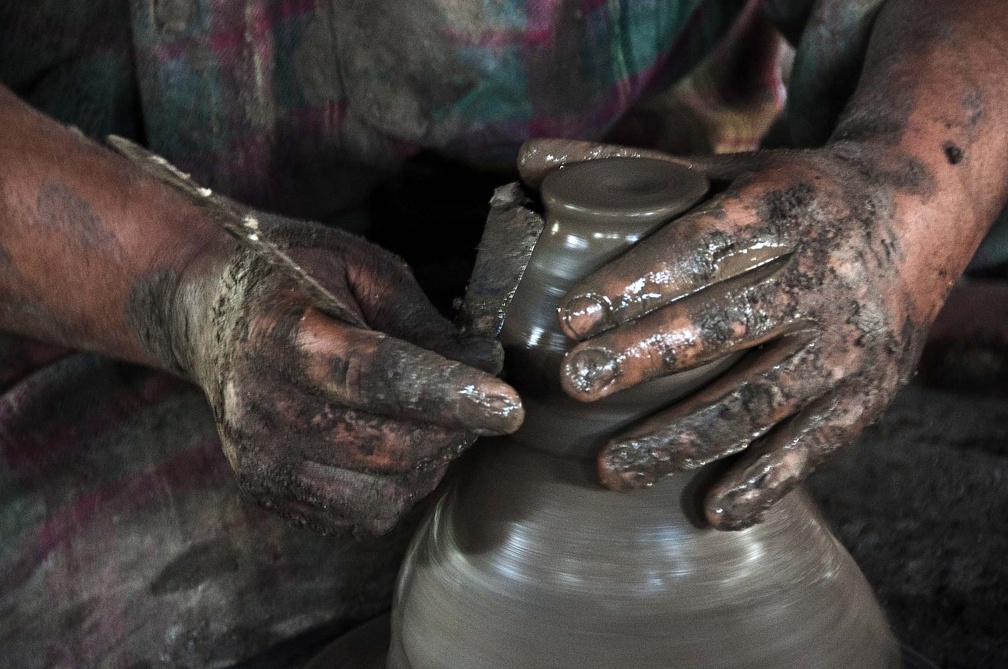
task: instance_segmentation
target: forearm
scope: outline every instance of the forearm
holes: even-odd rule
[[[0,88],[0,271],[0,329],[75,348],[93,350],[133,362],[170,369],[179,368],[163,331],[175,283],[189,262],[209,244],[219,243],[221,236],[184,197],[138,172],[119,156],[29,108],[8,91]]]
[[[875,21],[863,72],[857,90],[846,108],[830,143],[835,146],[851,143],[886,147],[905,157],[903,193],[907,197],[896,206],[916,206],[922,214],[911,218],[912,226],[900,232],[906,253],[916,261],[906,263],[907,280],[919,286],[922,294],[948,288],[965,266],[1008,197],[1008,44],[1008,16],[1000,0],[980,0],[968,3],[948,3],[943,0],[888,0]]]

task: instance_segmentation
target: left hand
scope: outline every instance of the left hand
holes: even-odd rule
[[[842,143],[814,151],[783,151],[711,157],[690,161],[617,147],[551,141],[527,144],[520,165],[525,179],[534,184],[555,164],[614,155],[648,155],[687,164],[708,174],[718,194],[688,214],[668,224],[574,288],[561,303],[558,316],[565,333],[582,343],[567,354],[561,373],[565,390],[576,399],[590,402],[657,377],[687,370],[737,352],[748,352],[731,370],[694,395],[613,438],[598,456],[601,480],[612,489],[625,490],[649,485],[673,471],[692,469],[740,453],[716,478],[704,501],[708,521],[718,529],[742,529],[760,521],[768,509],[796,486],[817,464],[875,420],[913,371],[929,327],[960,267],[959,255],[928,247],[926,230],[935,183],[926,165],[892,148]],[[934,274],[935,281],[920,281],[917,277]]]
[[[439,484],[451,462],[481,435],[511,433],[521,425],[524,410],[515,391],[493,376],[500,364],[500,346],[491,339],[462,336],[429,302],[402,259],[362,239],[330,227],[257,212],[259,229],[327,289],[348,318],[337,318],[318,310],[315,300],[263,258],[217,233],[188,267],[169,294],[165,353],[181,352],[177,367],[204,389],[217,421],[223,449],[240,488],[256,501],[300,526],[306,525],[321,533],[378,536],[388,531]]]

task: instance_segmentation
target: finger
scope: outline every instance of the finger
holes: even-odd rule
[[[704,173],[709,179],[725,180],[753,170],[764,161],[763,155],[758,153],[730,154],[695,156],[675,156],[658,151],[625,146],[575,140],[555,139],[532,139],[525,142],[519,151],[518,168],[522,181],[533,188],[538,188],[547,174],[565,165],[591,160],[618,157],[642,157],[668,161]]]
[[[371,328],[395,338],[437,353],[442,356],[493,374],[499,373],[503,365],[503,349],[497,340],[476,336],[465,336],[431,304],[424,293],[411,281],[391,282],[380,288],[387,297],[380,309],[370,309],[368,319]]]
[[[259,468],[245,471],[238,479],[243,492],[256,500],[260,505],[280,515],[296,526],[307,527],[324,534],[377,536],[387,531],[415,504],[435,490],[446,472],[446,467],[414,472],[396,477],[384,477],[307,460],[299,461],[267,469]]]
[[[830,387],[830,379],[809,364],[809,337],[797,335],[776,341],[740,363],[728,373],[703,390],[668,410],[648,419],[610,442],[599,455],[598,467],[601,480],[610,489],[624,491],[648,486],[672,472],[694,469],[743,450]]]
[[[406,263],[395,255],[370,245],[365,249],[369,252],[348,268],[348,278],[354,295],[371,328],[437,353],[443,356],[494,374],[499,373],[503,366],[503,349],[496,340],[482,337],[463,336],[455,326],[437,310],[420,287]]]
[[[698,367],[808,326],[791,320],[790,299],[780,291],[776,278],[785,265],[779,263],[718,284],[579,345],[565,355],[561,368],[561,385],[570,396],[581,401],[594,401],[649,380]]]
[[[356,536],[378,536],[387,532],[419,501],[435,490],[444,475],[444,469],[418,473],[404,477],[378,477],[359,472],[333,467],[308,460],[301,462],[289,487],[290,498],[316,510],[315,518],[337,517],[340,523],[350,521]]]
[[[503,363],[503,351],[497,341],[480,337],[464,337],[431,303],[414,278],[408,265],[399,257],[379,247],[344,233],[338,237],[343,243],[334,257],[334,248],[319,246],[319,240],[297,239],[299,244],[315,244],[307,248],[299,248],[289,252],[306,271],[319,278],[332,293],[339,297],[373,329],[491,373],[499,373]]]
[[[296,498],[286,487],[293,478],[290,472],[285,470],[284,476],[265,476],[258,472],[246,472],[237,479],[242,493],[267,510],[279,516],[294,526],[300,528],[309,528],[324,535],[341,536],[348,536],[352,534],[354,525],[352,521],[339,513],[336,509],[323,509]]]
[[[306,359],[308,376],[330,402],[375,414],[410,419],[483,435],[511,433],[521,425],[524,414],[520,398],[511,387],[491,375],[406,342],[376,332],[347,327],[329,320],[315,310],[308,310],[298,331],[298,343]]]
[[[778,230],[767,232],[758,214],[746,200],[736,196],[714,199],[692,213],[667,224],[580,283],[567,293],[558,310],[558,321],[567,336],[579,340],[588,338],[727,279],[744,274],[772,261],[782,259],[793,251],[794,244]]]
[[[502,346],[497,340],[478,336],[465,336],[433,307],[422,292],[411,292],[404,289],[395,300],[387,300],[390,304],[373,320],[368,320],[372,328],[450,359],[495,375],[503,368],[504,355]]]
[[[309,529],[323,536],[346,537],[354,535],[355,526],[353,522],[330,511],[326,511],[305,503],[294,500],[281,499],[266,503],[259,499],[260,504],[282,518],[295,527]]]
[[[392,478],[373,475],[305,460],[294,465],[293,475],[284,488],[286,497],[358,523],[364,521],[374,521],[380,523],[394,523],[416,500],[416,493]]]
[[[416,473],[444,467],[468,448],[475,440],[475,434],[422,423],[392,419],[384,416],[376,416],[359,411],[330,407],[326,406],[300,433],[291,436],[301,441],[300,450],[307,458],[326,465],[383,475],[398,475]]]
[[[479,336],[464,336],[454,330],[451,336],[435,341],[413,342],[446,358],[480,370],[492,375],[499,375],[503,368],[504,358],[504,351],[500,342],[495,339]]]
[[[230,408],[231,424],[241,426],[228,428],[228,438],[235,443],[255,443],[267,434],[286,434],[285,444],[275,450],[280,455],[295,454],[328,465],[383,475],[401,475],[445,465],[459,455],[476,440],[476,434],[422,422],[379,416],[322,401],[314,394],[307,394],[297,385],[285,384],[253,387],[242,394],[241,404]]]
[[[837,404],[835,395],[821,399],[784,423],[767,436],[762,442],[752,447],[715,482],[705,497],[705,515],[712,526],[721,530],[742,530],[762,521],[773,505],[798,486],[805,477],[830,453],[853,437],[857,432],[848,425],[831,420]]]

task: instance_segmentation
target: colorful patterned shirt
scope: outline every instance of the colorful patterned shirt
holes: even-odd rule
[[[0,2],[0,79],[44,111],[95,136],[115,132],[139,139],[206,183],[248,203],[294,215],[325,215],[353,198],[369,175],[425,149],[468,161],[509,165],[523,139],[539,135],[599,139],[646,91],[663,89],[699,62],[745,4],[744,0],[370,0],[98,0],[91,2],[40,0],[32,3]]]
[[[740,0],[93,0],[0,0],[0,79],[37,108],[98,138],[115,132],[148,144],[202,181],[248,203],[294,215],[323,216],[354,198],[373,175],[425,149],[481,164],[509,163],[523,139],[536,135],[599,138],[644,94],[665,89],[700,60],[745,4]],[[62,354],[15,337],[0,334],[0,643],[10,666],[224,666],[266,651],[278,666],[292,666],[275,648],[322,636],[387,607],[397,561],[410,532],[407,524],[382,541],[366,544],[323,538],[294,528],[242,499],[219,446],[211,414],[197,389],[162,375],[82,354]]]

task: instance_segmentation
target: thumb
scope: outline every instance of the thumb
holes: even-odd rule
[[[701,172],[711,181],[729,181],[744,173],[752,171],[765,163],[766,154],[759,152],[689,156],[675,156],[654,150],[577,140],[555,139],[530,139],[520,147],[517,166],[523,182],[532,188],[538,188],[547,174],[563,166],[586,161],[612,157],[648,158],[666,161]]]

